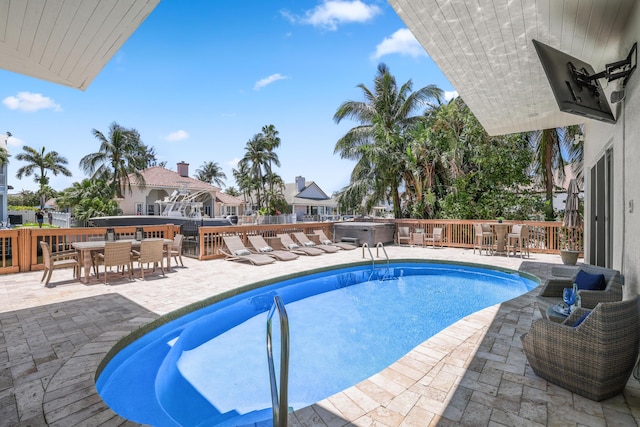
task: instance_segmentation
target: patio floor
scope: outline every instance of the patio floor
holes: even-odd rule
[[[41,271],[0,276],[0,426],[97,426],[138,425],[120,418],[105,405],[95,391],[94,377],[97,366],[118,339],[159,316],[199,300],[248,283],[310,269],[362,260],[362,250],[358,250],[259,266],[218,260],[202,262],[185,258],[185,267],[175,267],[166,276],[148,275],[146,281],[118,280],[107,286],[94,279],[87,285],[71,280],[71,271],[55,271],[52,278],[55,288],[44,288],[40,283]],[[314,405],[297,411],[289,416],[290,426],[416,426],[439,425],[507,426],[636,426],[640,420],[640,383],[631,377],[624,394],[602,402],[593,402],[540,379],[531,370],[522,351],[520,337],[539,316],[534,303],[535,290],[513,300],[481,311],[459,321],[416,348],[393,365],[359,384]],[[525,259],[474,255],[471,250],[388,246],[387,251],[391,259],[418,258],[486,264],[528,272],[543,279],[551,274],[551,268],[561,262],[559,256],[534,254]]]

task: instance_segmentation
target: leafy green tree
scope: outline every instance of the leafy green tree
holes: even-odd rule
[[[533,154],[526,134],[515,134],[493,137],[489,136],[463,101],[459,98],[439,110],[431,123],[433,131],[431,138],[441,143],[443,163],[447,171],[446,192],[439,192],[441,210],[437,216],[446,218],[469,219],[489,219],[499,217],[510,219],[528,219],[540,205],[539,200],[531,190],[530,164]],[[464,143],[453,143],[450,139],[458,139]]]
[[[30,190],[23,190],[16,194],[9,194],[7,198],[8,205],[13,207],[18,206],[28,206],[32,207],[34,206],[38,206],[40,202],[40,198],[37,192],[34,192]]]
[[[394,214],[397,218],[401,216],[401,205],[399,189],[402,184],[402,178],[405,165],[406,141],[402,134],[413,124],[424,120],[424,115],[411,116],[417,109],[427,106],[430,100],[439,100],[442,96],[442,90],[431,84],[412,93],[412,80],[399,87],[386,65],[381,63],[374,81],[374,89],[370,90],[363,83],[357,86],[362,90],[365,101],[347,101],[341,104],[334,115],[334,122],[339,123],[346,118],[360,123],[351,129],[336,143],[334,151],[344,158],[356,161],[349,185],[340,192],[347,206],[360,199],[364,201],[366,209],[383,200],[393,200]]]
[[[72,173],[64,166],[69,163],[65,158],[61,156],[55,151],[46,152],[44,147],[39,151],[28,146],[22,146],[23,152],[17,154],[15,158],[20,161],[28,163],[17,170],[16,177],[21,180],[24,176],[29,176],[33,175],[35,182],[39,184],[40,208],[44,208],[46,188],[49,183],[49,177],[46,172],[51,172],[55,177],[59,174],[66,176],[72,176]]]
[[[141,142],[139,133],[134,129],[127,129],[114,122],[110,126],[107,136],[95,129],[92,130],[93,135],[100,143],[99,151],[85,156],[80,160],[80,167],[95,180],[104,180],[110,185],[117,198],[122,198],[127,189],[131,193],[131,185],[130,174],[134,177],[137,185],[144,187],[145,183],[141,170],[145,169],[155,161],[155,151]]]
[[[224,181],[227,177],[217,162],[208,161],[204,163],[200,168],[196,170],[196,179],[210,184],[214,184],[214,183],[220,187],[224,187]]]
[[[9,158],[10,156],[8,152],[4,147],[0,147],[0,166],[4,165],[4,164],[9,162]]]
[[[91,217],[116,215],[118,212],[118,207],[116,202],[113,198],[113,190],[111,186],[105,182],[100,180],[95,180],[85,179],[80,182],[76,182],[70,187],[59,193],[56,201],[59,207],[72,209],[73,215],[77,220],[84,221],[88,221]]]

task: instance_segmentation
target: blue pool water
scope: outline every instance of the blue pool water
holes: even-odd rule
[[[241,425],[271,417],[271,402],[266,351],[266,317],[275,295],[280,295],[285,302],[290,324],[290,357],[289,406],[296,409],[307,406],[358,383],[388,366],[430,337],[465,316],[484,308],[513,298],[535,288],[536,283],[517,274],[450,264],[404,263],[392,264],[389,270],[379,267],[371,281],[371,266],[348,267],[295,278],[248,291],[205,307],[158,327],[124,348],[112,358],[98,377],[97,390],[108,405],[126,419],[156,426]],[[279,360],[279,343],[275,338],[275,360]],[[274,338],[279,336],[278,325],[274,321]],[[391,277],[395,280],[376,280],[376,276]]]

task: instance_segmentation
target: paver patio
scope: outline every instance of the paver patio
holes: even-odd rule
[[[56,271],[51,279],[56,288],[46,289],[40,283],[41,271],[0,276],[0,426],[95,426],[137,425],[118,416],[105,405],[95,391],[94,377],[97,366],[118,339],[157,317],[196,301],[245,284],[294,272],[362,260],[362,250],[358,250],[256,266],[218,260],[202,262],[185,258],[185,268],[173,266],[167,277],[149,276],[146,281],[117,281],[107,286],[94,279],[87,285],[71,280],[71,271]],[[535,290],[526,295],[468,316],[425,342],[388,368],[357,385],[314,405],[297,411],[289,416],[289,426],[412,426],[445,425],[494,426],[636,426],[640,420],[640,383],[632,377],[624,394],[602,402],[590,401],[536,377],[527,364],[519,338],[539,315],[534,303]],[[387,251],[391,259],[418,258],[486,264],[528,272],[544,279],[560,261],[559,256],[534,254],[528,259],[473,255],[472,250],[419,248],[388,246]]]

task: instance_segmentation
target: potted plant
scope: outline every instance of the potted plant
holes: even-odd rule
[[[576,178],[570,180],[567,190],[567,196],[562,230],[560,228],[560,252],[563,263],[569,265],[575,265],[579,255],[582,250],[583,224],[582,220],[581,203],[579,196],[580,191],[578,187]]]
[[[560,228],[560,255],[564,265],[575,265],[582,250],[582,227],[573,227],[571,228],[565,227]]]

